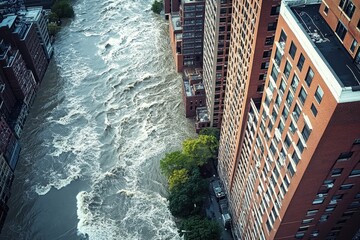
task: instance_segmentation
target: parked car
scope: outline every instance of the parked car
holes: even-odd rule
[[[216,197],[220,199],[226,196],[225,195],[225,194],[221,186],[219,181],[215,180],[217,181],[213,181],[212,184],[213,190],[215,194]]]
[[[219,205],[221,213],[224,214],[229,213],[228,208],[228,202],[226,198],[222,199],[219,200]]]

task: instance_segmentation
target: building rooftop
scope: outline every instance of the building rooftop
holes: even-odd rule
[[[34,8],[36,7],[32,8],[22,9],[17,12],[17,15],[22,17],[24,20],[33,21],[37,21],[37,20],[41,14],[42,10],[42,7],[40,7]]]
[[[197,121],[200,122],[208,122],[209,120],[208,112],[206,107],[197,107],[196,110]]]
[[[171,22],[173,26],[174,31],[178,31],[182,30],[181,22],[180,20],[180,16],[177,14],[173,14],[175,15],[171,15]]]
[[[182,3],[185,4],[199,2],[204,2],[204,0],[182,0]]]
[[[298,24],[302,26],[303,30],[311,40],[315,48],[323,57],[322,59],[331,67],[333,72],[337,75],[337,79],[341,87],[351,87],[357,89],[360,85],[360,72],[350,55],[343,46],[338,38],[319,13],[319,8],[320,4],[311,4],[309,5],[295,6],[291,7],[291,11],[298,21]]]
[[[0,24],[0,28],[1,27],[7,26],[9,28],[13,25],[17,17],[16,15],[12,15],[10,16],[6,16],[8,17],[4,18]]]

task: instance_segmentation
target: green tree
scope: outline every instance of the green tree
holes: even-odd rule
[[[204,219],[199,216],[193,216],[189,218],[184,220],[181,224],[179,231],[180,236],[184,236],[184,240],[216,240],[220,239],[221,233],[222,230],[220,226],[217,222],[206,219]]]
[[[200,130],[199,135],[203,135],[214,136],[219,142],[220,136],[220,130],[218,128],[210,127],[206,127],[208,128],[204,128]]]
[[[218,140],[213,136],[204,135],[200,135],[196,138],[192,139],[186,139],[183,143],[183,153],[187,155],[194,160],[197,166],[201,166],[208,162],[208,160],[213,159],[211,158],[216,158],[218,146],[219,144]]]
[[[194,165],[194,164],[188,156],[184,154],[180,151],[174,151],[176,152],[167,153],[164,158],[160,161],[160,168],[162,173],[168,178],[170,177],[174,170],[187,169],[191,169]]]
[[[168,198],[169,202],[169,209],[174,217],[179,217],[188,217],[187,216],[200,213],[203,204],[204,198],[207,192],[207,182],[201,178],[198,170],[196,167],[191,173],[189,177],[188,181],[177,185],[171,190]]]
[[[55,22],[56,24],[59,19],[58,15],[56,13],[52,12],[51,12],[48,17],[48,19],[50,23]]]
[[[170,175],[168,180],[169,184],[169,190],[171,191],[174,187],[180,185],[178,184],[183,184],[187,182],[189,178],[188,171],[187,169],[182,169],[178,170],[174,170],[172,174]]]
[[[52,22],[48,23],[48,29],[49,35],[53,35],[52,36],[56,35],[56,34],[60,29],[60,28],[56,23]]]
[[[74,16],[74,12],[72,7],[69,1],[67,0],[57,0],[54,4],[51,9],[53,13],[54,13],[60,18],[70,18]]]
[[[154,0],[154,1],[151,8],[152,11],[157,14],[160,14],[163,8],[163,2],[160,0],[161,1]]]

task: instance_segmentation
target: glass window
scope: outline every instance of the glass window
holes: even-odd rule
[[[316,91],[315,94],[315,98],[319,104],[320,103],[321,103],[324,93],[321,87],[319,86],[318,86]]]
[[[325,5],[324,12],[326,16],[328,13],[329,8],[326,6]]]
[[[347,30],[343,23],[340,21],[339,21],[335,31],[339,38],[343,41],[347,32]]]
[[[296,45],[292,42],[291,43],[291,47],[290,45],[289,53],[292,58],[293,59],[294,59],[297,49]]]
[[[276,107],[279,108],[282,100],[280,95],[278,94],[275,101]]]
[[[303,152],[304,148],[304,146],[301,140],[299,138],[297,145],[297,147],[301,154]]]
[[[296,122],[297,122],[300,116],[301,112],[301,110],[297,103],[296,103],[294,108],[293,115],[294,118]]]
[[[291,143],[291,141],[288,135],[287,134],[284,140],[284,144],[287,149],[290,147]]]
[[[360,176],[360,169],[356,169],[354,170],[350,173],[350,177],[355,177]]]
[[[341,185],[339,190],[346,190],[350,189],[355,185],[353,184],[344,184],[342,185]]]
[[[301,52],[297,65],[297,66],[300,71],[302,71],[303,66],[305,61],[305,58]]]
[[[283,30],[282,28],[281,32],[279,42],[286,42],[287,38],[287,36]]]
[[[305,141],[306,143],[311,133],[311,129],[309,128],[307,124],[306,123],[302,131],[302,135]]]
[[[357,42],[354,38],[353,41],[351,45],[350,50],[351,52],[355,52],[354,51],[357,45]]]
[[[307,216],[312,216],[316,215],[316,213],[320,210],[316,209],[311,209],[313,210],[308,210],[307,212]]]
[[[278,76],[278,72],[279,74],[277,67],[276,69],[275,65],[272,66],[271,76],[276,83],[276,81]]]
[[[276,48],[274,59],[274,60],[278,67],[279,65],[280,67],[282,56],[281,52],[277,49],[279,48]]]
[[[295,173],[295,171],[291,163],[289,163],[287,167],[287,170],[291,178],[292,177],[293,177]]]
[[[340,154],[338,158],[338,160],[346,160],[350,158],[351,158],[351,157],[353,154],[353,152],[344,152]]]
[[[296,74],[294,74],[293,77],[291,84],[291,87],[294,92],[295,92],[299,82],[298,76],[297,78]]]
[[[297,165],[300,159],[296,152],[294,151],[292,155],[292,159],[295,164]]]
[[[314,116],[316,117],[318,112],[314,104],[311,105],[311,110]]]
[[[306,85],[310,87],[312,81],[314,76],[314,73],[312,69],[311,68],[310,66],[307,73],[307,74],[305,78],[305,82],[308,84]]]
[[[354,13],[356,8],[352,1],[353,0],[341,0],[339,4],[339,5],[347,16],[351,19]]]
[[[286,101],[289,107],[290,107],[293,101],[293,99],[294,97],[292,92],[290,91],[289,91],[286,98]]]
[[[298,94],[299,99],[304,106],[304,104],[305,103],[307,96],[307,94],[303,87],[302,86],[299,94],[299,96]]]
[[[286,64],[284,70],[284,74],[286,79],[288,79],[289,78],[292,67],[290,63],[288,62],[290,61],[286,61]]]
[[[331,175],[332,177],[336,176],[340,176],[343,170],[343,168],[335,168],[334,170],[333,168]]]
[[[284,106],[284,108],[282,112],[282,115],[285,121],[287,120],[289,112],[287,108]]]
[[[280,133],[282,133],[284,129],[284,125],[283,121],[280,120],[278,126],[278,130],[279,128]]]
[[[283,95],[285,91],[286,87],[286,84],[284,80],[281,80],[281,82],[279,88],[281,94]]]

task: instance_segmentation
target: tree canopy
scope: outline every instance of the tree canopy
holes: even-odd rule
[[[199,133],[200,135],[204,135],[213,136],[218,140],[220,139],[220,130],[218,128],[209,127],[201,129]]]
[[[168,178],[170,177],[174,170],[186,169],[190,170],[193,166],[196,166],[194,164],[188,156],[184,154],[180,151],[174,151],[176,152],[167,153],[164,158],[160,161],[160,168],[162,173]]]
[[[220,226],[217,222],[206,219],[201,218],[203,217],[197,216],[192,216],[182,222],[179,231],[180,236],[184,236],[184,240],[216,240],[220,239],[221,233],[222,230]]]
[[[213,136],[205,135],[200,135],[196,138],[190,139],[186,139],[183,143],[183,153],[187,155],[192,159],[194,160],[197,166],[201,166],[207,163],[209,159],[216,158],[219,141]]]
[[[57,0],[54,4],[51,9],[53,13],[54,13],[60,18],[70,18],[74,16],[74,12],[72,7],[69,1],[67,0]]]
[[[181,169],[179,170],[174,170],[172,174],[170,176],[168,180],[169,184],[169,189],[170,191],[176,186],[180,184],[183,184],[187,182],[189,178],[188,171],[187,169]]]
[[[160,0],[161,1],[154,0],[154,1],[151,8],[152,11],[157,14],[160,14],[163,8],[163,2]]]
[[[171,190],[168,198],[169,202],[169,208],[172,214],[176,217],[186,217],[193,214],[200,212],[202,207],[203,202],[207,189],[207,184],[205,180],[201,178],[200,174],[198,170],[199,169],[195,169],[190,173],[189,178],[186,182],[178,184]]]

